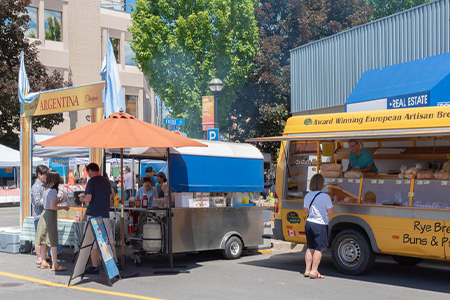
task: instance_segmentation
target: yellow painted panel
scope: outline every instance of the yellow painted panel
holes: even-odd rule
[[[32,116],[52,114],[78,110],[95,108],[99,107],[103,107],[102,98],[102,90],[104,86],[104,82],[67,88],[50,91],[41,93],[37,99],[30,103],[23,103],[23,112],[21,116]]]
[[[438,107],[426,107],[406,109],[357,112],[347,113],[324,114],[295,116],[288,119],[284,134],[297,134],[308,133],[331,132],[352,131],[371,130],[394,129],[428,128],[439,127],[446,127],[450,126],[450,106],[440,106]]]

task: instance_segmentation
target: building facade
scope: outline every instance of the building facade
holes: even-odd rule
[[[450,52],[450,0],[437,0],[400,13],[365,24],[326,38],[291,50],[291,109],[293,115],[340,112],[345,110],[344,104],[361,76],[365,71],[411,61]]]
[[[65,80],[74,86],[98,82],[102,80],[100,74],[102,62],[105,57],[108,31],[112,42],[118,66],[121,83],[123,87],[126,100],[126,111],[140,119],[152,123],[157,123],[157,108],[155,94],[147,82],[143,74],[136,65],[133,59],[134,55],[130,47],[131,33],[127,31],[131,23],[131,16],[128,9],[124,9],[114,1],[100,0],[32,0],[28,12],[31,18],[30,28],[25,34],[31,41],[40,40],[39,59],[50,71],[57,70],[63,74]],[[89,110],[64,113],[64,122],[52,129],[51,133],[59,134],[80,127],[89,123]],[[48,130],[43,129],[38,132],[48,133]]]

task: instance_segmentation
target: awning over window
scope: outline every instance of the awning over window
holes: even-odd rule
[[[368,71],[363,74],[350,95],[345,104],[347,112],[375,110],[393,109],[432,106],[450,105],[450,53],[447,53],[439,55]]]

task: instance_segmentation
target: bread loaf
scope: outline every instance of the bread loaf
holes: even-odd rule
[[[419,179],[433,179],[433,177],[434,177],[432,172],[428,171],[420,171],[418,172],[417,173],[416,178]]]
[[[449,180],[450,178],[450,173],[448,172],[436,172],[434,175],[434,176],[436,179],[445,180]]]
[[[328,163],[326,164],[324,164],[320,165],[320,170],[323,171],[342,171],[342,164]]]
[[[352,169],[344,173],[344,177],[347,178],[362,178],[363,176],[362,172],[358,169]]]
[[[343,199],[343,203],[357,203],[357,199],[353,197],[348,197],[350,196],[346,197]]]
[[[341,177],[341,171],[329,171],[321,170],[320,173],[323,177],[330,178],[336,178]]]

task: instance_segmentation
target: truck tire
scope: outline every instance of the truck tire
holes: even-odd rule
[[[414,257],[397,256],[395,255],[391,257],[399,264],[405,266],[414,266],[422,261],[422,259]]]
[[[236,259],[240,257],[242,253],[242,250],[243,246],[242,242],[238,237],[234,236],[231,236],[227,241],[225,245],[225,249],[223,250],[223,254],[225,258],[230,259]]]
[[[334,265],[343,273],[351,275],[359,275],[369,270],[372,266],[375,260],[376,255],[372,250],[368,239],[359,231],[350,229],[339,232],[332,242],[332,257]]]

